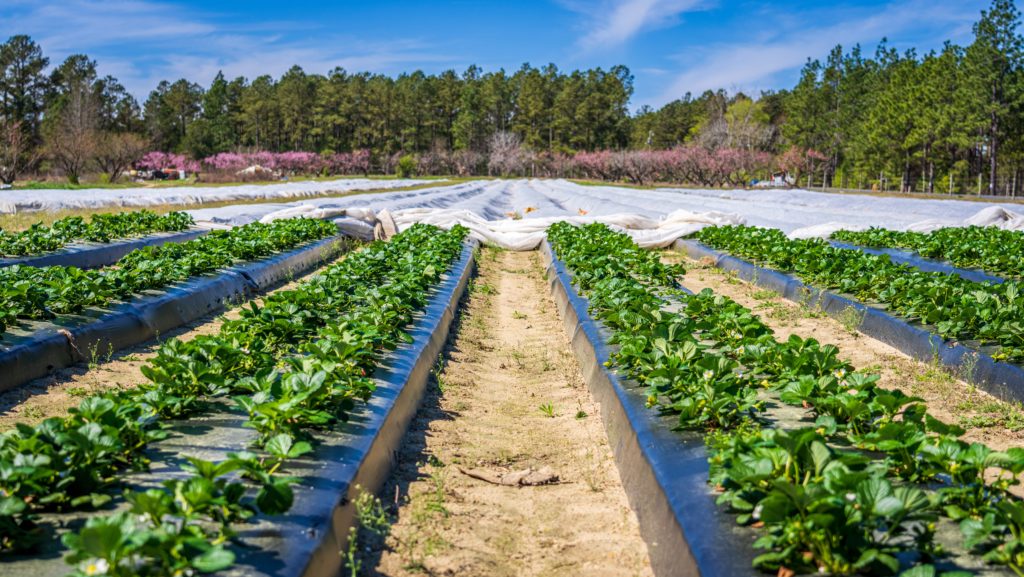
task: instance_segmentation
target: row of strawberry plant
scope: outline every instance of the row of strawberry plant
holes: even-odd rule
[[[304,243],[338,234],[333,223],[312,219],[288,219],[267,224],[253,223],[228,230],[218,230],[192,241],[140,248],[126,255],[109,268],[90,270],[67,266],[34,267],[16,265],[0,269],[0,332],[20,319],[48,319],[57,315],[78,313],[90,306],[105,306],[117,300],[125,300],[146,290],[159,289],[242,262],[263,258],[281,251],[294,248]]]
[[[184,481],[167,482],[167,490],[125,495],[133,507],[129,512],[89,521],[80,534],[69,536],[65,542],[72,551],[67,560],[79,566],[79,575],[98,564],[110,570],[110,575],[165,574],[191,570],[209,572],[224,569],[234,562],[233,553],[222,545],[234,535],[233,527],[257,511],[274,513],[289,508],[292,498],[289,478],[274,480],[271,476],[284,461],[312,451],[310,429],[325,429],[346,417],[357,401],[366,401],[375,389],[370,376],[385,353],[409,338],[402,329],[427,302],[430,291],[460,252],[467,229],[457,227],[448,233],[427,225],[416,225],[386,243],[376,243],[293,290],[274,293],[260,306],[253,304],[243,310],[239,318],[224,324],[220,333],[169,346],[156,357],[145,372],[154,385],[154,409],[165,416],[178,416],[195,408],[180,401],[234,393],[234,401],[251,416],[246,424],[258,431],[257,443],[268,454],[264,458],[250,452],[229,454],[229,460],[215,464],[191,458],[193,476]],[[197,508],[183,502],[181,486],[192,482],[208,488],[216,503],[233,496],[230,507]],[[253,504],[242,501],[243,489],[217,491],[225,474],[238,470],[261,486]],[[109,532],[120,537],[104,544],[95,536]],[[200,363],[210,367],[198,377],[194,369]],[[168,558],[166,550],[182,551],[181,555]],[[239,513],[224,516],[223,510]]]
[[[979,269],[996,275],[1014,279],[1024,278],[1024,264],[1019,256],[1024,253],[1024,233],[992,227],[970,226],[943,228],[927,233],[899,231],[873,227],[865,231],[840,230],[832,235],[832,239],[872,248],[891,248],[911,250],[927,258],[945,260],[958,267]]]
[[[172,212],[162,215],[146,210],[127,212],[94,214],[88,221],[78,216],[67,217],[56,221],[48,226],[41,223],[34,224],[24,231],[12,232],[0,231],[0,255],[11,257],[38,255],[58,250],[73,242],[85,241],[107,243],[111,241],[161,232],[177,232],[189,229],[195,223],[191,215],[183,212]]]
[[[144,373],[159,391],[156,409],[165,417],[177,417],[191,408],[179,400],[232,393],[235,402],[249,414],[248,425],[258,431],[260,445],[282,432],[297,437],[306,436],[308,429],[329,425],[345,416],[355,400],[366,400],[374,390],[369,376],[383,353],[409,338],[400,329],[411,322],[416,311],[426,304],[430,290],[460,251],[467,230],[459,225],[447,233],[428,225],[415,225],[387,243],[375,243],[292,290],[277,292],[265,298],[262,305],[252,303],[241,310],[238,318],[225,322],[218,334],[201,336],[186,342],[176,341],[161,349]]]
[[[711,247],[771,268],[793,274],[810,285],[851,295],[862,302],[883,304],[894,314],[932,326],[937,333],[947,339],[977,341],[982,345],[995,345],[998,349],[992,355],[996,360],[1024,361],[1024,302],[1019,284],[1013,281],[999,284],[970,281],[957,275],[923,271],[909,265],[893,263],[887,255],[873,255],[850,249],[836,248],[819,239],[797,240],[789,239],[780,230],[743,226],[708,227],[695,234],[695,238]]]
[[[412,312],[426,302],[426,294],[460,250],[464,228],[445,233],[433,227],[416,226],[387,243],[376,243],[292,290],[273,293],[262,307],[253,304],[243,310],[240,320],[225,323],[219,335],[202,336],[187,343],[175,339],[162,346],[156,358],[142,371],[151,381],[138,389],[88,400],[82,404],[92,415],[97,405],[105,408],[106,422],[87,416],[85,421],[106,423],[104,446],[118,448],[88,470],[82,468],[75,446],[67,449],[52,442],[45,429],[74,430],[81,426],[81,408],[65,420],[52,419],[35,428],[20,427],[0,443],[0,468],[26,458],[23,449],[43,436],[42,453],[34,446],[31,453],[50,456],[26,473],[40,482],[17,493],[20,485],[8,484],[0,474],[0,493],[20,497],[0,504],[0,534],[20,535],[20,540],[5,544],[10,548],[30,546],[37,532],[32,520],[40,508],[88,506],[106,501],[117,472],[127,466],[145,466],[140,453],[147,443],[164,435],[156,420],[188,417],[206,409],[209,397],[246,392],[245,384],[256,377],[275,380],[280,386],[259,398],[252,406],[275,403],[274,395],[286,395],[299,380],[291,366],[314,367],[315,357],[302,351],[314,324],[338,329],[337,351],[347,345],[366,347],[321,363],[301,384],[325,385],[318,395],[335,400],[329,415],[315,420],[322,427],[344,417],[358,399],[367,399],[374,386],[368,378],[380,356],[402,338],[401,327],[410,321]],[[189,458],[192,477],[165,483],[165,489],[126,494],[131,512],[91,519],[79,534],[64,538],[81,575],[100,568],[112,575],[169,575],[179,571],[214,571],[234,561],[224,543],[234,535],[231,527],[257,512],[274,513],[285,511],[292,501],[290,479],[273,476],[283,461],[312,450],[309,443],[280,432],[259,437],[266,454],[235,453],[219,464]],[[47,480],[84,478],[94,479],[92,485],[69,480],[63,496],[39,498]],[[239,471],[260,487],[251,499],[241,481],[227,481],[225,475]],[[123,411],[128,419],[115,418]],[[361,297],[342,297],[359,292]]]
[[[931,417],[920,399],[877,387],[878,375],[856,369],[838,356],[836,347],[793,336],[781,343],[749,309],[707,290],[691,296],[673,287],[681,268],[660,263],[656,253],[642,251],[626,236],[599,225],[576,228],[559,222],[547,232],[558,257],[566,264],[579,291],[589,299],[591,313],[611,331],[610,342],[619,346],[609,362],[630,379],[647,387],[649,406],[677,415],[679,428],[705,432],[710,452],[710,482],[739,523],[757,529],[761,536],[754,546],[767,551],[755,558],[755,566],[784,574],[803,572],[891,574],[909,566],[913,575],[929,574],[946,553],[936,539],[937,523],[960,523],[963,549],[984,555],[984,559],[1024,572],[1024,506],[1009,494],[1024,466],[1024,449],[999,452],[960,440],[963,431]],[[771,406],[777,402],[803,408],[806,415],[791,426],[782,426]]]

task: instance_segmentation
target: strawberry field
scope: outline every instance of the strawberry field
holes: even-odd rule
[[[537,261],[524,269],[496,268],[471,279],[478,264],[500,258],[501,249],[479,248],[469,227],[402,222],[398,233],[372,243],[345,238],[329,218],[289,218],[202,230],[201,236],[132,249],[106,267],[38,266],[22,263],[0,267],[0,388],[19,395],[0,429],[0,567],[11,576],[365,575],[376,547],[403,557],[420,534],[391,537],[391,525],[434,517],[449,525],[468,522],[453,509],[476,501],[444,488],[452,475],[504,479],[466,466],[493,467],[520,457],[463,463],[460,448],[448,466],[432,452],[417,467],[448,468],[430,476],[430,506],[412,509],[416,494],[392,480],[400,452],[423,442],[414,424],[451,390],[476,385],[446,377],[444,364],[493,352],[494,328],[521,321],[520,336],[555,325],[516,306],[503,321],[487,321],[480,306],[511,307],[507,274],[545,275],[552,300],[579,378],[600,409],[575,409],[575,422],[596,418],[607,433],[616,475],[611,491],[621,495],[651,575],[719,574],[953,576],[1024,573],[1024,510],[1019,483],[1024,457],[1010,430],[991,444],[945,407],[922,377],[908,388],[893,384],[892,370],[833,343],[820,318],[850,311],[821,305],[827,297],[862,315],[845,330],[877,339],[880,325],[916,335],[940,354],[976,355],[973,375],[948,380],[965,390],[997,373],[1012,393],[1024,354],[1021,297],[1012,251],[1021,233],[980,227],[944,228],[928,234],[876,229],[834,232],[832,239],[792,239],[777,229],[735,225],[707,226],[675,245],[683,252],[646,249],[615,226],[580,219],[547,224]],[[111,243],[192,229],[191,215],[142,212],[61,220],[0,237],[8,256],[46,255],[85,243]],[[69,380],[124,364],[131,384],[105,384],[32,413],[34,399],[58,399],[32,379]],[[735,286],[766,286],[800,302],[812,324],[784,329],[775,313]],[[519,484],[509,506],[555,485],[581,481],[527,469],[511,473]],[[493,370],[551,371],[550,350],[537,366],[517,347]],[[506,412],[525,424],[529,419],[504,400],[490,398],[482,421]],[[951,269],[921,267],[874,249],[902,250]],[[544,420],[573,419],[533,394]],[[728,266],[741,278],[708,286],[710,271]],[[976,281],[957,271],[982,270],[1003,282]],[[461,549],[451,540],[443,549],[430,545],[427,559]],[[460,423],[462,406],[439,421]],[[476,370],[470,381],[492,377]],[[543,477],[530,488],[521,479]]]

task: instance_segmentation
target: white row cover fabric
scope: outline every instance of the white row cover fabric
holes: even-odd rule
[[[146,187],[111,189],[47,190],[11,190],[0,192],[0,213],[12,213],[36,211],[56,211],[65,209],[119,207],[144,207],[162,205],[184,205],[214,202],[280,199],[293,199],[376,189],[390,189],[426,183],[433,181],[410,179],[376,179],[356,178],[324,181],[303,181],[218,187],[188,186],[162,188],[158,187]]]
[[[375,213],[387,208],[401,228],[417,221],[448,225],[458,222],[472,229],[477,239],[509,248],[535,248],[548,224],[562,219],[580,223],[600,221],[626,231],[645,246],[663,246],[706,225],[742,223],[777,228],[798,237],[826,236],[841,228],[858,230],[873,226],[897,229],[931,230],[938,227],[981,224],[1020,229],[1024,216],[1000,205],[960,200],[879,197],[864,195],[822,193],[803,190],[773,190],[639,189],[611,186],[585,186],[562,180],[523,179],[517,180],[481,180],[406,191],[394,191],[334,198],[315,198],[293,203],[256,204],[190,211],[197,220],[232,225],[287,216],[345,217],[346,221],[372,224]]]
[[[989,226],[1009,230],[1024,230],[1024,215],[999,206],[991,206],[980,210],[970,217],[961,220],[943,219],[928,219],[909,224],[903,227],[887,227],[899,230],[926,233],[942,228],[951,227],[979,226],[984,227]],[[838,230],[853,230],[857,231],[866,230],[870,226],[862,224],[853,225],[839,222],[831,222],[800,228],[789,232],[788,236],[795,239],[818,238],[828,238]]]
[[[687,211],[675,211],[663,219],[657,220],[641,215],[625,213],[598,217],[576,216],[521,219],[487,220],[472,211],[461,209],[440,209],[421,208],[400,210],[390,213],[399,230],[403,230],[419,222],[447,228],[460,224],[470,229],[471,237],[485,244],[518,251],[525,251],[537,249],[545,236],[546,229],[555,222],[565,221],[578,225],[600,222],[630,235],[638,245],[647,248],[662,248],[670,245],[676,240],[709,225],[742,224],[742,219],[737,216],[718,213],[694,213]],[[364,239],[372,237],[375,214],[364,209],[318,209],[309,205],[286,209],[266,215],[260,221],[265,223],[300,216],[315,218],[332,218],[347,234]]]

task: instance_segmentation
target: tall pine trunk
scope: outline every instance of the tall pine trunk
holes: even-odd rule
[[[988,190],[990,195],[996,195],[997,163],[998,133],[998,117],[995,111],[991,112],[990,157],[990,162],[989,173],[990,171]]]

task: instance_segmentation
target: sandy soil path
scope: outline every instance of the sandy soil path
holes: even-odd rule
[[[393,507],[394,521],[389,539],[370,543],[362,552],[363,575],[416,575],[532,576],[549,575],[628,576],[651,574],[645,546],[619,480],[596,405],[586,389],[546,285],[538,254],[485,250],[480,259],[480,273],[463,312],[443,370],[439,371],[424,404],[405,439],[398,469],[383,494]],[[557,484],[526,487],[497,486],[466,475],[461,470],[481,469],[498,473],[547,466],[561,478]]]

